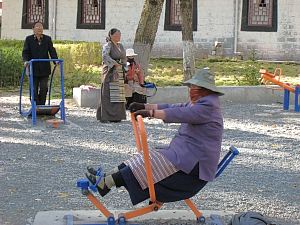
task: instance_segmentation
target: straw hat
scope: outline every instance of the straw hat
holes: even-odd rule
[[[209,68],[205,68],[197,70],[196,70],[195,74],[191,79],[184,82],[183,85],[184,85],[188,86],[193,84],[194,85],[208,89],[215,92],[219,95],[224,95],[215,84],[214,74],[211,72]]]
[[[137,55],[134,51],[134,49],[130,48],[128,49],[126,49],[126,55],[127,57],[136,56]]]

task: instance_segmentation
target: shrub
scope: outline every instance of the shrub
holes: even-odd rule
[[[0,49],[2,49],[8,47],[12,47],[17,49],[21,49],[22,50],[24,42],[19,40],[10,40],[2,39],[4,40],[0,40]]]
[[[100,84],[100,66],[102,61],[101,54],[101,47],[99,43],[95,43],[79,42],[81,43],[58,44],[54,44],[58,54],[59,58],[64,59],[65,90],[66,95],[71,95],[73,87],[77,87],[83,84],[88,85],[93,85],[95,86]],[[60,81],[59,79],[54,79],[54,86],[58,86]]]
[[[10,46],[5,48],[1,47],[0,50],[0,87],[9,86],[18,86],[22,70],[22,65],[23,65],[21,57],[21,53],[20,49],[13,47]]]

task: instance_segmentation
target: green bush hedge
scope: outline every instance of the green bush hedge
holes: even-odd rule
[[[15,86],[19,85],[19,81],[22,69],[22,64],[23,66],[21,55],[21,50],[12,46],[4,47],[1,46],[0,49],[0,87]]]
[[[70,95],[73,87],[82,85],[83,84],[99,85],[100,79],[100,68],[102,60],[101,55],[101,47],[99,43],[91,42],[58,41],[54,41],[54,47],[56,48],[59,58],[64,60],[65,88],[67,95]],[[23,41],[15,40],[0,40],[0,86],[4,87],[13,86],[18,86],[23,66],[22,57]],[[60,81],[56,76],[54,80],[54,86],[58,85]]]
[[[76,87],[84,84],[98,86],[100,83],[100,77],[101,69],[100,71],[102,61],[101,54],[101,47],[99,43],[87,42],[80,42],[66,43],[59,41],[61,42],[54,42],[54,45],[57,51],[59,58],[64,59],[65,83],[65,91],[67,95],[71,95],[73,87]],[[57,86],[59,82],[59,79],[54,79],[54,86]]]
[[[53,41],[57,50],[59,58],[64,59],[65,79],[65,91],[68,96],[71,96],[73,87],[77,87],[81,85],[87,85],[100,86],[101,60],[101,47],[98,43],[94,43],[67,41]],[[260,77],[259,69],[264,68],[272,72],[278,65],[278,63],[254,61],[244,61],[228,58],[215,58],[210,59],[196,59],[196,68],[210,67],[215,72],[217,85],[258,85]],[[19,84],[19,79],[22,69],[22,64],[21,54],[23,46],[23,41],[9,40],[0,40],[0,86],[8,86],[17,87]],[[146,78],[147,81],[154,82],[157,86],[182,85],[183,77],[182,59],[160,58],[152,58],[149,65],[149,74]],[[288,63],[280,63],[284,76],[280,80],[293,84],[300,84],[300,64]],[[52,94],[59,93],[60,85],[60,81],[59,76],[55,76]]]

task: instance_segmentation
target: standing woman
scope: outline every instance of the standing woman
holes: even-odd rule
[[[125,101],[124,78],[124,72],[123,68],[126,64],[127,60],[126,57],[126,53],[123,45],[118,42],[120,42],[121,34],[120,30],[114,28],[109,31],[107,39],[107,43],[103,46],[102,55],[103,66],[102,71],[102,79],[100,99],[96,117],[101,122],[119,122],[124,119],[126,119]]]

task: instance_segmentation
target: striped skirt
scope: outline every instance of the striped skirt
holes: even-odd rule
[[[168,160],[160,153],[154,150],[149,152],[152,169],[153,178],[154,184],[177,172],[178,171],[172,163]],[[129,166],[134,176],[143,190],[147,188],[148,184],[145,167],[143,154],[141,153],[137,153],[137,154],[128,160],[123,163],[128,166]]]
[[[109,83],[110,97],[110,102],[114,103],[125,102],[126,102],[125,95],[125,90],[124,83],[123,72],[119,71],[118,73],[118,77]]]

